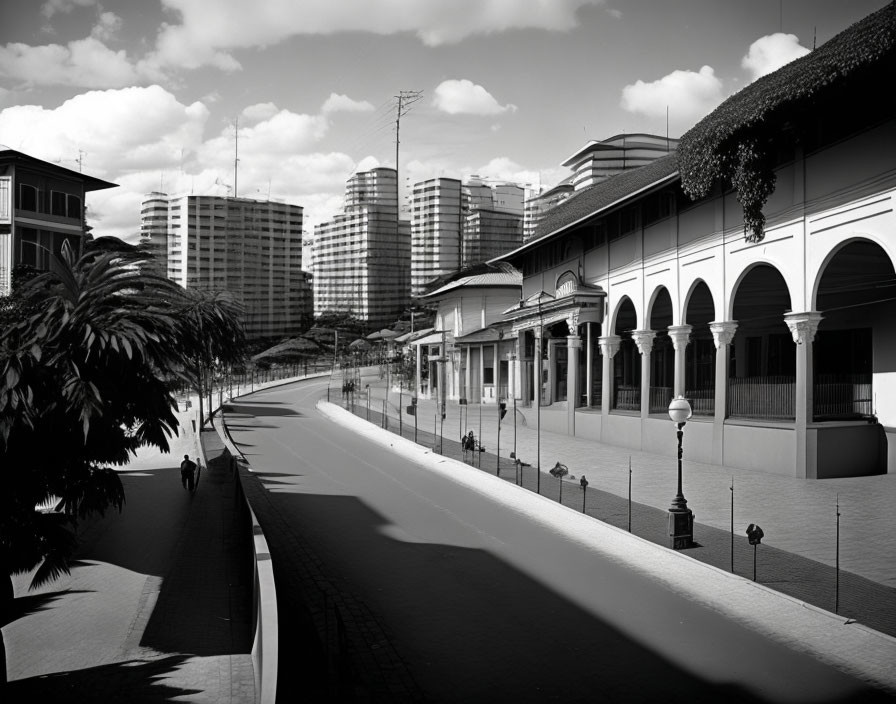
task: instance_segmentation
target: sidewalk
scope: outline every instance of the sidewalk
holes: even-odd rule
[[[791,596],[896,637],[896,554],[892,549],[892,537],[896,532],[896,479],[893,475],[831,480],[804,480],[759,472],[688,462],[687,426],[684,431],[683,491],[695,516],[694,538],[698,546],[683,553],[724,570],[731,570],[731,486],[734,482],[734,572],[752,579],[754,551],[744,532],[749,523],[760,524],[766,536],[755,551],[757,581]],[[660,456],[545,431],[540,432],[541,464],[540,493],[557,500],[561,483],[547,472],[558,461],[569,468],[562,489],[563,504],[585,512],[624,530],[629,527],[629,480],[631,476],[631,531],[657,544],[668,545],[666,511],[676,490],[675,432],[670,420],[670,455]],[[463,407],[453,402],[448,404],[440,441],[436,402],[420,399],[417,408],[417,442],[460,460],[459,434],[472,429],[487,451],[475,457],[468,452],[465,460],[494,475],[496,468],[498,409],[493,405]],[[501,477],[536,491],[538,436],[523,412],[534,415],[531,409],[517,409],[516,454],[525,463],[519,479],[510,454],[514,447],[513,409],[510,405],[501,426]],[[367,369],[355,400],[355,415],[367,418],[366,383],[371,385],[370,422],[381,426],[385,387],[373,368]],[[389,430],[399,432],[399,393],[393,389],[388,398]],[[414,440],[414,416],[402,413],[403,436]],[[839,505],[839,576],[837,572],[837,501]],[[589,483],[585,497],[579,483],[583,474]],[[410,395],[405,390],[400,403],[410,405]],[[330,399],[350,408],[340,394]]]
[[[121,471],[128,501],[120,514],[113,511],[79,528],[80,547],[71,573],[36,591],[27,591],[31,574],[16,578],[15,614],[3,628],[9,681],[3,701],[140,701],[253,702],[255,697],[251,647],[251,610],[250,535],[235,521],[233,477],[221,443],[213,430],[202,432],[206,461],[196,492],[192,496],[181,487],[178,465],[183,454],[198,455],[189,413],[180,413],[182,436],[172,439],[171,454],[143,453]]]

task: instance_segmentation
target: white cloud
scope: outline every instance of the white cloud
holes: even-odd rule
[[[125,51],[112,51],[94,36],[72,41],[65,46],[55,44],[32,46],[20,43],[10,43],[0,48],[0,75],[19,81],[27,86],[40,85],[69,85],[90,88],[117,87],[141,82],[141,77],[129,60]]]
[[[287,0],[218,0],[212,12],[206,0],[162,0],[165,6],[179,14],[180,24],[163,25],[152,62],[163,69],[176,67],[195,68],[199,65],[214,65],[229,71],[239,66],[237,62],[228,52],[234,49],[271,45],[293,36],[306,35],[328,35],[343,32],[367,32],[384,35],[412,32],[427,46],[459,42],[471,36],[486,35],[517,29],[538,29],[550,31],[569,31],[577,25],[577,11],[585,5],[602,5],[604,0],[457,0],[450,3],[413,0],[366,0],[362,2],[334,2],[330,0],[303,0],[302,4]]]
[[[96,4],[96,0],[47,0],[41,7],[41,12],[43,16],[49,19],[58,12],[65,14],[69,13],[76,7],[88,7]]]
[[[374,106],[369,101],[356,101],[343,94],[331,93],[320,110],[324,113],[330,113],[339,111],[350,112],[367,112],[375,110]]]
[[[271,102],[260,103],[249,106],[243,109],[241,116],[247,125],[253,125],[271,118],[280,111],[275,104]]]
[[[748,52],[741,60],[741,67],[750,72],[753,81],[760,77],[776,70],[796,59],[809,53],[809,49],[800,45],[798,37],[792,34],[776,33],[759,38],[750,45]]]
[[[442,82],[435,89],[435,96],[432,104],[438,109],[449,114],[492,115],[516,111],[517,107],[513,104],[501,105],[485,88],[466,79],[450,79]]]
[[[676,70],[661,78],[650,83],[639,80],[623,88],[620,105],[626,111],[644,114],[649,117],[665,118],[667,107],[671,118],[678,124],[690,125],[718,106],[724,97],[722,83],[711,66],[703,66],[699,72]]]
[[[102,41],[108,40],[114,36],[121,28],[123,23],[121,17],[112,12],[101,12],[98,18],[97,24],[91,29],[91,36]]]
[[[34,105],[19,105],[0,110],[0,134],[6,146],[73,169],[80,155],[85,173],[117,183],[119,187],[88,194],[89,223],[97,235],[113,235],[134,239],[139,231],[140,207],[144,194],[154,189],[173,193],[228,193],[226,185],[233,186],[234,128],[228,124],[209,136],[209,110],[202,102],[184,104],[162,87],[157,85],[83,93],[52,109]],[[241,113],[239,152],[240,157],[238,190],[240,196],[261,199],[280,199],[306,207],[307,222],[329,218],[340,208],[345,182],[358,165],[346,153],[317,151],[317,144],[329,127],[325,115],[303,115],[280,109],[270,102],[247,106]],[[379,164],[369,159],[362,167],[371,168]]]

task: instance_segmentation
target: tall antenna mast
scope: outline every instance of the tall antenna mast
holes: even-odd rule
[[[234,197],[237,197],[238,193],[237,189],[238,185],[238,165],[239,161],[238,154],[238,116],[235,121],[235,147],[234,170]]]
[[[401,117],[409,112],[412,105],[422,99],[422,95],[423,91],[400,91],[398,95],[393,97],[397,98],[396,123],[395,154],[396,182],[396,213],[397,217],[396,224],[400,213],[400,190],[399,167],[400,123]]]

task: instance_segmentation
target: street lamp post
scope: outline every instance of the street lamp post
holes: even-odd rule
[[[693,546],[693,513],[688,507],[682,488],[682,451],[683,429],[687,421],[692,416],[692,409],[687,399],[680,395],[672,399],[668,410],[670,418],[677,426],[677,438],[678,442],[677,459],[677,492],[668,511],[668,523],[671,548],[676,549],[685,549]]]

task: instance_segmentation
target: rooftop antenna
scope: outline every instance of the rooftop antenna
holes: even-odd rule
[[[235,131],[235,145],[234,168],[234,176],[233,197],[236,198],[238,194],[238,165],[239,161],[238,154],[238,115],[234,123]]]
[[[400,185],[399,172],[399,148],[400,142],[399,137],[401,117],[409,112],[412,105],[422,99],[423,90],[419,91],[399,91],[398,95],[393,97],[397,98],[396,123],[395,154],[396,184],[396,213],[397,223],[400,212],[400,206],[399,189]]]

